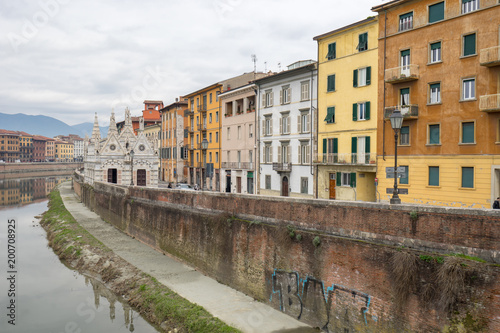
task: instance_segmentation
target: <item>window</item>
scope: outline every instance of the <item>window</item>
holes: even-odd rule
[[[253,124],[249,124],[249,138],[252,138],[253,136]]]
[[[212,143],[212,133],[209,133],[209,143]]]
[[[271,175],[265,175],[265,189],[270,190],[271,188]]]
[[[471,12],[476,10],[479,9],[479,0],[462,0],[462,12],[463,14]]]
[[[357,48],[359,52],[360,52],[364,51],[368,49],[368,33],[363,33],[358,36],[358,44]]]
[[[369,164],[370,160],[371,137],[367,136],[363,136],[359,137],[351,137],[351,163],[356,164],[358,163],[363,164]]]
[[[430,104],[434,104],[441,103],[440,88],[440,83],[429,84],[429,102]]]
[[[209,96],[209,102],[211,105],[212,101],[212,93],[210,93]]]
[[[399,178],[399,183],[402,184],[409,184],[408,177],[409,167],[407,166],[401,166],[404,167],[405,171],[404,170],[404,175],[401,175],[403,176]]]
[[[444,0],[443,2],[437,3],[433,5],[429,6],[429,23],[440,21],[444,19]]]
[[[268,90],[264,93],[263,106],[265,107],[269,107],[273,105],[273,94],[272,90]]]
[[[306,81],[301,83],[301,101],[309,100],[309,81]]]
[[[434,125],[429,125],[428,130],[429,135],[428,140],[429,144],[440,144],[440,125],[438,124],[432,124]]]
[[[280,134],[290,134],[290,120],[289,113],[283,113],[281,118],[280,125]]]
[[[217,91],[216,94],[216,102],[218,102],[219,98],[220,91]]]
[[[271,143],[265,143],[264,150],[264,157],[263,159],[264,163],[272,163],[273,158],[272,149],[273,151]]]
[[[328,51],[327,56],[326,56],[328,60],[331,60],[336,58],[336,43],[331,43],[329,44],[328,45]]]
[[[430,63],[434,63],[441,62],[441,42],[438,42],[430,44]]]
[[[475,126],[474,122],[462,122],[461,125],[461,143],[467,144],[470,143],[475,143]]]
[[[219,161],[219,154],[217,151],[215,154],[215,163],[218,163]]]
[[[308,194],[308,178],[306,177],[301,177],[301,193],[304,194]]]
[[[212,113],[210,113],[209,116],[209,123],[212,123]]]
[[[263,131],[263,136],[268,136],[272,135],[272,117],[267,115],[263,121],[262,127]]]
[[[291,89],[289,86],[285,86],[281,88],[280,93],[280,104],[286,104],[290,103],[291,99]]]
[[[238,126],[237,129],[237,139],[240,140],[241,138],[241,126]]]
[[[403,31],[408,30],[413,28],[413,12],[411,12],[399,16],[399,31]]]
[[[335,75],[329,75],[327,78],[327,92],[335,91]]]
[[[278,163],[291,163],[291,151],[290,146],[288,142],[283,142],[281,146],[279,147],[278,152]]]
[[[300,142],[300,144],[298,148],[298,160],[299,164],[309,164],[310,160],[310,148],[309,141],[303,141],[305,142]]]
[[[298,122],[297,124],[298,132],[301,133],[308,133],[310,130],[309,112],[301,112],[301,116],[300,114],[297,118]]]
[[[219,133],[217,132],[215,132],[215,139],[216,141],[214,142],[218,143],[219,141]]]
[[[338,172],[337,173],[337,184],[339,184],[341,186],[345,186],[356,187],[356,173]]]
[[[323,139],[323,153],[325,156],[327,151],[328,151],[328,155],[323,157],[323,162],[333,163],[337,163],[338,161],[338,138],[329,138],[327,139]],[[325,158],[328,157],[328,159]]]
[[[209,152],[209,163],[212,163],[212,152]]]
[[[353,117],[353,121],[365,120],[369,120],[370,118],[370,102],[364,102],[362,103],[357,103],[353,104],[353,111],[352,115]]]
[[[474,168],[472,167],[462,167],[462,172],[461,187],[464,188],[474,188]]]
[[[463,48],[462,52],[464,57],[467,56],[475,55],[476,53],[476,35],[477,34],[473,33],[472,34],[464,35],[463,38]]]
[[[335,121],[335,107],[328,107],[327,110],[327,114],[324,120],[325,121],[328,123],[334,123]]]
[[[216,120],[214,121],[219,122],[219,113],[217,110],[216,115]]]
[[[439,186],[439,167],[435,166],[429,166],[428,183],[429,186]]]
[[[400,90],[400,104],[401,106],[410,105],[410,89],[408,88],[403,88],[401,89]]]
[[[410,127],[408,126],[402,126],[400,132],[400,140],[399,144],[402,145],[409,145],[409,141]]]
[[[364,67],[366,68],[357,69],[353,71],[353,87],[360,87],[368,85],[370,85],[371,81],[371,67]]]
[[[230,140],[230,127],[228,127],[227,130],[227,140]]]
[[[462,100],[474,100],[475,98],[475,78],[471,78],[473,79],[466,79],[462,80]]]

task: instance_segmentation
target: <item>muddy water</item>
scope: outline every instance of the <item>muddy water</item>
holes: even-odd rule
[[[29,332],[66,333],[105,332],[109,333],[120,332],[159,332],[119,297],[110,292],[104,285],[65,266],[48,246],[45,232],[35,217],[47,209],[47,200],[43,198],[34,198],[38,195],[28,193],[30,188],[41,187],[42,181],[34,182],[14,182],[16,189],[0,183],[0,333],[13,332],[19,333]],[[9,200],[9,204],[2,204],[2,198]]]

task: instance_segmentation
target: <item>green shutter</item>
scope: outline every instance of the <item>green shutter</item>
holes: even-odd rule
[[[322,148],[323,154],[325,154],[327,153],[327,140],[325,137],[323,140],[323,150]]]
[[[474,143],[474,123],[472,122],[468,122],[466,123],[462,123],[462,143]]]
[[[472,167],[462,167],[462,183],[461,187],[466,188],[473,188],[474,186],[474,168]]]
[[[327,114],[325,119],[323,120],[326,121],[328,123],[334,123],[335,117],[335,107],[328,107],[327,110]]]
[[[370,153],[370,142],[371,144],[370,136],[366,136],[365,139],[365,153]]]
[[[439,125],[430,125],[429,128],[429,144],[439,144],[440,142],[439,138],[440,136],[440,130]]]
[[[357,153],[357,137],[352,137],[351,140],[351,153]]]
[[[439,90],[440,86],[440,83],[434,83],[436,84],[431,84],[430,87],[430,89],[434,89],[438,88]]]
[[[338,140],[339,139],[335,138],[333,140],[333,152],[334,154],[338,154]]]
[[[341,172],[337,172],[336,175],[336,184],[337,186],[341,186]]]
[[[473,34],[467,35],[463,37],[463,55],[465,56],[472,55],[476,53],[476,35],[475,33]]]
[[[335,75],[329,75],[327,79],[327,91],[334,91],[335,89]]]
[[[400,20],[402,20],[413,16],[413,12],[409,12],[411,13],[407,13],[399,16]]]
[[[336,43],[332,43],[328,45],[328,51],[327,56],[326,56],[328,60],[335,59],[336,57]]]
[[[356,186],[356,173],[354,172],[355,173],[351,173],[350,176],[350,186],[355,188]]]
[[[409,50],[405,50],[401,51],[401,57],[409,56],[410,54],[410,50],[408,49]]]
[[[352,113],[352,117],[353,121],[357,121],[357,103],[355,103],[353,104]]]
[[[370,103],[368,100],[365,104],[365,119],[368,120],[370,119]]]
[[[439,21],[444,19],[444,2],[442,2],[429,6],[429,23],[431,23]]]
[[[409,174],[408,176],[409,171],[409,167],[407,166],[403,166],[405,169],[405,173],[404,177],[399,178],[399,183],[402,184],[408,184],[408,180]]]
[[[429,169],[429,181],[428,185],[431,186],[439,186],[439,167],[434,167],[430,166]]]
[[[370,85],[371,81],[371,66],[370,66],[366,68],[366,85]]]
[[[432,44],[431,45],[431,50],[433,50],[440,49],[441,47],[441,42],[437,42]]]
[[[409,134],[409,126],[402,126],[400,132],[400,134]]]
[[[353,71],[353,87],[357,87],[358,85],[358,71],[357,69]]]

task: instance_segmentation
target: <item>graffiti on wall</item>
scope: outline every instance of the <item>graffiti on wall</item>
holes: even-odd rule
[[[281,311],[300,320],[318,327],[328,332],[337,332],[343,329],[344,332],[354,332],[360,325],[367,326],[372,322],[376,321],[376,317],[367,315],[370,305],[371,299],[369,295],[356,290],[333,284],[325,288],[324,282],[308,276],[304,279],[300,279],[298,272],[292,272],[275,269],[272,278],[272,292],[270,298],[270,302],[278,305]]]

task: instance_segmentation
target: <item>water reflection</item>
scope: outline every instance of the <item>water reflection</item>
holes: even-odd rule
[[[56,186],[62,182],[71,179],[71,175],[65,176],[57,176],[33,178],[7,179],[0,179],[0,206],[12,206],[23,205],[46,200],[46,197],[52,190]]]

